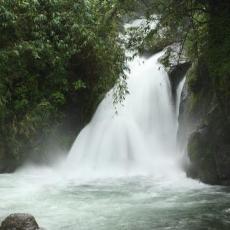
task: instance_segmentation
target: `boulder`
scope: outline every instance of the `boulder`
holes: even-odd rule
[[[35,219],[32,215],[28,214],[20,213],[16,213],[10,215],[4,219],[1,225],[0,230],[38,230],[40,229]]]

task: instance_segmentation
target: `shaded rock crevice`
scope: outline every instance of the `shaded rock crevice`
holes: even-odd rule
[[[171,85],[172,95],[174,105],[176,104],[177,96],[177,89],[179,84],[185,76],[191,66],[191,62],[184,52],[182,52],[182,48],[180,43],[175,43],[168,46],[165,49],[165,53],[159,60],[164,66],[166,71],[168,74]]]

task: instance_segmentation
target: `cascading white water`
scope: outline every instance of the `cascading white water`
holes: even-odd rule
[[[142,174],[151,174],[154,176],[162,176],[166,174],[172,174],[172,170],[178,169],[175,152],[176,148],[177,119],[175,111],[172,107],[171,92],[170,83],[168,77],[161,64],[158,63],[158,58],[164,53],[161,52],[148,59],[136,56],[133,60],[128,63],[130,69],[128,81],[128,87],[130,94],[127,95],[123,106],[119,105],[116,114],[113,104],[113,94],[111,90],[99,106],[92,120],[82,131],[77,138],[70,152],[67,162],[67,168],[71,175],[82,177],[89,177],[126,176]]]
[[[170,85],[167,74],[157,60],[163,53],[159,53],[147,60],[137,56],[129,64],[130,70],[128,82],[129,92],[123,106],[119,106],[117,116],[113,104],[112,91],[107,95],[98,108],[91,122],[78,136],[64,165],[64,171],[55,168],[45,168],[31,166],[25,167],[13,174],[6,174],[0,175],[0,222],[10,213],[17,212],[31,213],[35,216],[39,224],[48,230],[74,230],[78,229],[87,230],[119,230],[123,229],[136,230],[169,229],[188,230],[209,229],[229,229],[230,204],[229,193],[225,188],[208,186],[187,178],[179,166],[180,158],[176,152],[176,136],[178,123],[177,118],[179,110],[179,102],[184,81],[179,84],[177,92],[178,99],[177,108],[172,109]],[[101,180],[101,177],[122,177],[123,178],[105,178]]]

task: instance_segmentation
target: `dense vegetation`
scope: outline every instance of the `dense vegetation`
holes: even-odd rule
[[[124,50],[120,44],[118,38],[121,17],[126,10],[126,6],[130,7],[129,1],[121,5],[122,1],[106,1],[42,0],[2,0],[0,7],[0,136],[0,162],[4,164],[5,170],[10,170],[23,161],[31,153],[39,159],[43,157],[49,139],[57,143],[64,149],[69,147],[80,126],[87,122],[97,104],[108,90],[116,83],[119,96],[115,99],[120,100],[125,90],[125,84],[118,83],[125,77],[123,71],[125,67],[125,61]]]
[[[126,91],[125,82],[125,59],[124,50],[119,37],[122,21],[127,18],[127,13],[133,11],[156,23],[156,29],[144,28],[134,32],[128,46],[138,48],[140,52],[156,52],[168,45],[175,42],[180,44],[181,48],[179,55],[185,51],[193,63],[193,76],[188,84],[193,94],[194,106],[204,95],[204,90],[210,91],[207,95],[214,99],[222,120],[226,120],[226,128],[230,123],[230,86],[229,82],[230,72],[230,60],[228,56],[230,52],[230,4],[228,0],[139,0],[135,1],[129,0],[78,0],[2,0],[0,7],[0,151],[0,172],[13,169],[31,154],[40,160],[46,156],[48,143],[54,143],[64,149],[68,149],[78,131],[89,119],[96,106],[110,88],[116,83],[115,101],[119,101],[123,98]]]

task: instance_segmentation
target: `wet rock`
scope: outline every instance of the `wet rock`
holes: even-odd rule
[[[28,214],[20,213],[15,213],[17,214],[12,214],[7,217],[3,221],[1,225],[0,230],[38,230],[40,229],[35,219],[32,215]]]
[[[230,163],[230,144],[223,144],[219,146],[218,147],[218,148],[215,155],[216,168],[219,179],[222,185],[230,185],[230,169],[229,171]]]
[[[199,180],[205,183],[217,185],[230,185],[230,135],[230,121],[227,117],[222,105],[216,95],[213,86],[212,76],[210,74],[208,66],[205,58],[200,57],[200,59],[195,61],[194,62],[186,75],[186,80],[182,92],[182,96],[179,111],[179,123],[177,136],[178,144],[178,149],[185,157],[186,162],[183,162],[183,166],[188,176]],[[170,67],[166,71],[173,71]],[[173,63],[172,59],[169,63]]]
[[[203,182],[210,184],[217,184],[219,180],[216,168],[216,163],[214,157],[214,151],[213,146],[210,146],[207,135],[208,128],[203,128],[205,129],[200,129],[193,133],[190,138],[189,140],[188,147],[188,154],[191,161],[191,165],[190,166],[187,170],[187,175],[192,178],[201,180]]]
[[[175,43],[165,48],[165,53],[159,60],[164,66],[169,76],[170,82],[171,82],[172,92],[174,102],[176,102],[176,95],[178,86],[180,82],[184,77],[191,66],[191,62],[190,61],[182,51],[181,45],[179,43]]]
[[[169,73],[169,77],[171,84],[172,90],[172,94],[175,102],[176,99],[177,89],[180,82],[184,77],[186,73],[190,67],[190,62],[185,62],[187,63],[182,63],[175,66],[171,69]]]
[[[207,115],[205,120],[203,122],[189,138],[187,151],[191,163],[187,170],[187,175],[193,178],[199,179],[203,182],[210,184],[217,185],[230,185],[230,151],[229,136],[230,128],[223,116],[221,110],[217,107],[213,107]]]

